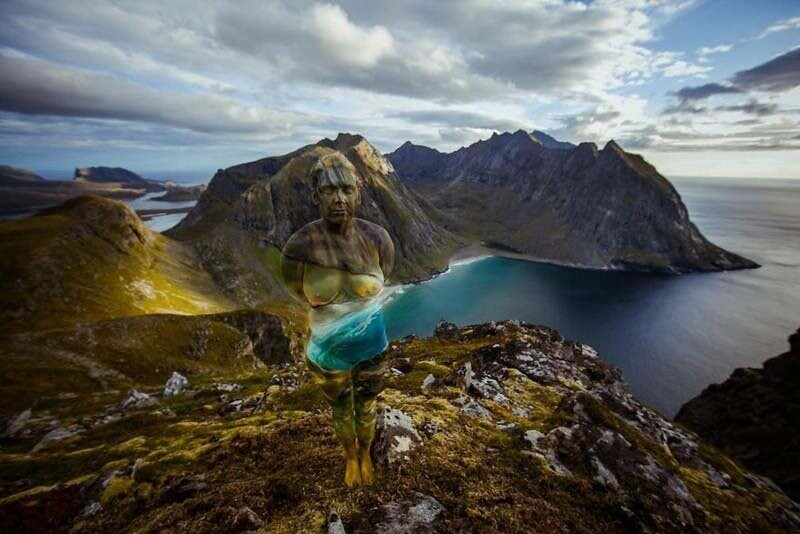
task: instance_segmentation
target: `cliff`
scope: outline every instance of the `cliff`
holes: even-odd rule
[[[674,273],[759,267],[756,263],[720,248],[707,240],[690,220],[687,210],[675,188],[639,155],[627,153],[612,140],[600,151],[592,142],[570,147],[534,131],[539,137],[520,130],[514,133],[495,134],[490,138],[448,154],[432,153],[430,149],[406,143],[388,156],[399,177],[420,193],[428,197],[433,205],[459,223],[458,229],[473,238],[491,242],[549,261],[578,267]]]
[[[800,501],[800,329],[789,337],[790,351],[764,361],[763,368],[739,368],[723,383],[710,385],[700,395],[686,403],[677,414],[676,421],[692,429],[708,442],[718,447],[749,469],[769,477],[780,486],[794,499]]]
[[[233,531],[302,532],[338,528],[348,532],[723,532],[790,531],[800,528],[799,507],[766,480],[743,469],[717,450],[638,403],[629,393],[618,370],[603,362],[591,347],[562,338],[554,329],[513,321],[458,327],[442,322],[432,338],[393,340],[386,352],[385,389],[378,399],[382,406],[373,453],[379,480],[372,486],[350,489],[342,484],[344,461],[330,425],[329,409],[301,363],[251,370],[246,359],[223,380],[212,375],[188,375],[188,383],[169,373],[178,360],[169,360],[160,372],[171,379],[159,385],[146,384],[128,395],[77,393],[64,381],[62,391],[9,420],[0,456],[3,467],[0,500],[0,529],[7,530],[88,532],[107,531]],[[223,344],[234,340],[222,335],[209,337]]]

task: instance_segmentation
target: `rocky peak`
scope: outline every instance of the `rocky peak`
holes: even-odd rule
[[[555,149],[568,149],[575,148],[574,144],[567,142],[560,141],[547,134],[544,132],[538,130],[535,130],[530,134],[544,146],[548,148]]]

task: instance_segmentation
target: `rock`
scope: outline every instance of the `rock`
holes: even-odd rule
[[[164,492],[165,499],[169,502],[181,502],[193,497],[207,488],[207,484],[203,475],[195,475],[191,474],[177,477],[170,482]]]
[[[164,389],[164,396],[167,397],[176,395],[180,393],[188,387],[189,383],[187,379],[182,375],[174,371],[172,375],[167,382]]]
[[[445,510],[444,506],[435,498],[415,491],[412,499],[398,502],[394,501],[382,506],[381,510],[384,515],[384,520],[375,525],[375,532],[382,534],[411,534],[436,532],[436,521]]]
[[[4,437],[13,438],[23,429],[31,417],[32,409],[29,408],[25,410],[12,419],[7,425]]]
[[[424,390],[429,387],[434,383],[436,379],[435,379],[434,375],[430,374],[428,374],[423,381],[421,385],[421,389]]]
[[[436,423],[430,420],[426,420],[422,426],[422,430],[425,435],[429,438],[435,434],[443,432],[443,429]]]
[[[59,427],[54,429],[49,432],[35,445],[31,451],[31,453],[35,453],[55,442],[65,439],[85,431],[86,429],[78,425],[72,425],[66,428]]]
[[[762,368],[738,368],[723,383],[710,385],[699,395],[682,406],[674,419],[696,432],[701,438],[724,451],[750,469],[772,479],[794,500],[800,500],[800,390],[800,328],[789,339],[789,351],[764,361]]]
[[[463,395],[451,401],[456,405],[460,407],[461,411],[472,417],[480,418],[488,421],[492,420],[491,412],[469,396]]]
[[[250,507],[244,506],[238,510],[231,524],[231,532],[239,532],[255,530],[259,529],[263,525],[263,521],[258,514],[253,511]]]
[[[244,404],[244,401],[240,399],[236,399],[223,406],[220,412],[223,415],[231,413],[236,413],[241,412]]]
[[[422,440],[416,429],[412,420],[406,413],[385,406],[379,413],[376,424],[376,435],[372,450],[373,458],[376,463],[392,467],[409,458],[409,453],[421,444]]]
[[[243,389],[241,385],[234,383],[214,383],[211,387],[213,390],[221,392],[232,392],[237,391]]]
[[[331,510],[328,515],[327,522],[327,534],[346,534],[346,532],[340,516],[335,510]]]
[[[453,340],[460,340],[460,335],[458,327],[453,323],[448,322],[443,319],[442,318],[434,330],[434,336],[444,339]]]
[[[143,408],[150,407],[160,404],[157,398],[146,393],[140,392],[135,389],[131,389],[128,393],[128,397],[121,402],[119,406],[122,410],[140,409]]]

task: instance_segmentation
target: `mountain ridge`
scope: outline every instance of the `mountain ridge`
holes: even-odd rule
[[[640,155],[626,152],[612,139],[599,151],[594,143],[581,143],[570,148],[549,148],[523,130],[493,135],[450,153],[436,155],[433,164],[417,164],[417,157],[433,154],[426,147],[405,143],[394,152],[387,154],[399,177],[451,218],[469,223],[468,233],[485,241],[497,243],[541,260],[586,268],[674,273],[750,268],[759,267],[755,262],[724,250],[708,241],[691,221],[679,194],[669,181]]]

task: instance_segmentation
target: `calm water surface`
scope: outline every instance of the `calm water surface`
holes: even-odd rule
[[[580,270],[495,257],[453,266],[450,271],[430,281],[405,287],[402,294],[394,294],[384,307],[390,340],[411,333],[427,337],[442,318],[460,325],[515,318],[556,328],[567,338],[593,345],[605,360],[621,368],[634,394],[647,404],[672,417],[681,405],[711,383],[723,381],[735,367],[758,366],[766,359],[789,349],[785,338],[800,325],[800,180],[672,178],[696,225],[714,243],[763,264],[761,269],[674,276]]]

